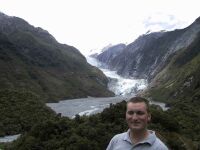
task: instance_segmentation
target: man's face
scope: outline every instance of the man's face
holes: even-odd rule
[[[129,127],[132,131],[139,131],[146,130],[148,122],[149,120],[150,122],[151,116],[147,111],[147,108],[145,103],[143,102],[133,103],[129,102],[127,105],[126,118],[127,123]]]

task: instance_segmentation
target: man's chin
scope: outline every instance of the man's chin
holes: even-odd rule
[[[140,131],[144,129],[140,126],[138,125],[137,125],[135,126],[128,127],[133,131]]]

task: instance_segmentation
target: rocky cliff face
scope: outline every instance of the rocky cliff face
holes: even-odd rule
[[[200,31],[197,35],[197,36],[193,42],[187,47],[182,49],[183,50],[176,51],[169,61],[169,62],[166,67],[159,72],[152,80],[147,91],[145,92],[150,93],[149,95],[155,99],[165,101],[170,101],[174,102],[178,99],[182,101],[191,101],[191,104],[195,102],[199,103],[200,101],[200,78],[199,80],[200,72]]]
[[[139,78],[146,78],[150,80],[168,64],[170,58],[178,51],[188,47],[195,39],[200,30],[199,17],[195,22],[188,27],[184,29],[176,30],[168,32],[158,32],[142,35],[132,43],[128,45],[119,53],[113,57],[109,58],[109,60],[102,61],[107,63],[110,69],[118,70],[118,73],[124,76],[129,76]],[[104,52],[97,57],[100,61],[108,58],[106,52]]]
[[[98,69],[88,64],[84,56],[74,47],[58,43],[53,36],[46,31],[40,28],[35,28],[22,19],[15,17],[10,17],[0,12],[0,68],[1,66],[0,75],[0,89],[24,89],[35,93],[47,100],[53,100],[92,96],[110,96],[114,94],[107,90],[107,86],[108,80],[104,74]]]
[[[107,65],[111,65],[111,61],[117,56],[120,55],[120,54],[126,46],[125,44],[120,44],[112,46],[107,49],[102,53],[98,55],[97,56],[98,60],[102,62]]]

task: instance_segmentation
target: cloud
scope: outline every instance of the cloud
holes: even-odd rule
[[[166,14],[159,12],[155,12],[155,13],[148,15],[145,19],[144,17],[143,24],[145,29],[147,30],[156,31],[164,30],[171,31],[169,30],[179,29],[185,27],[185,26],[187,22],[183,21],[179,19],[174,15],[170,14]]]

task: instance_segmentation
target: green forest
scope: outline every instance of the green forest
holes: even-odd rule
[[[0,105],[1,111],[0,116],[2,118],[0,123],[1,127],[1,135],[8,134],[23,133],[20,138],[12,143],[1,144],[1,149],[10,150],[77,150],[104,150],[113,136],[118,133],[125,132],[128,128],[125,119],[126,101],[116,104],[112,104],[101,113],[89,116],[81,116],[77,115],[74,119],[57,115],[47,108],[41,101],[37,100],[38,97],[32,93],[28,92],[6,91],[1,92],[1,101]],[[199,148],[200,134],[200,119],[198,106],[180,102],[176,105],[172,105],[167,111],[163,111],[159,106],[151,105],[152,120],[149,126],[149,129],[155,130],[157,135],[166,143],[169,148],[177,150],[191,149],[194,150]],[[1,110],[5,108],[4,105],[12,105],[11,110]],[[14,106],[12,101],[20,101],[18,100],[26,102],[22,104],[16,102]],[[11,113],[15,111],[15,115]],[[13,116],[15,117],[8,117]]]

